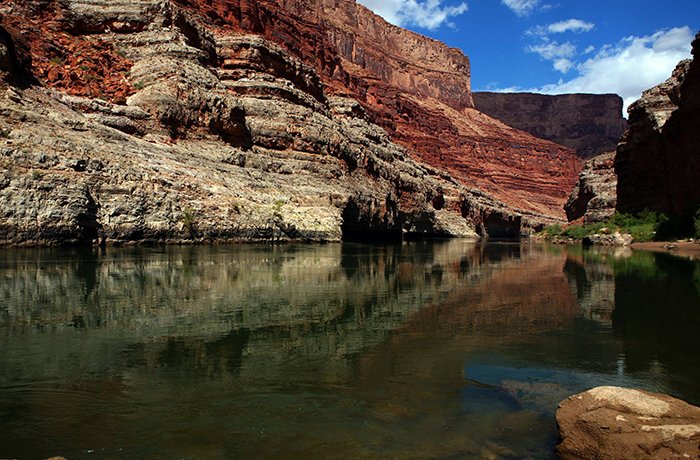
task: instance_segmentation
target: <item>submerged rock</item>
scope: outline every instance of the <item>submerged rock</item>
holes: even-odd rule
[[[616,387],[605,386],[595,388],[568,398],[559,405],[556,415],[562,441],[557,448],[557,455],[563,459],[593,459],[698,458],[700,451],[700,408],[666,395]]]

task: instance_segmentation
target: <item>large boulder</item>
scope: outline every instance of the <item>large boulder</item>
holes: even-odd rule
[[[595,459],[698,458],[700,454],[700,408],[667,395],[650,393],[645,391],[615,387],[603,386],[570,397],[561,403],[556,415],[562,441],[557,448],[557,453],[561,459]]]

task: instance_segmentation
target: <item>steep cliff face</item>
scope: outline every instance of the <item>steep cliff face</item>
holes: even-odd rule
[[[529,133],[539,138],[546,139],[575,150],[578,156],[585,159],[614,150],[627,127],[626,120],[622,117],[623,99],[617,95],[571,94],[553,96],[529,93],[507,93],[475,92],[473,96],[476,108],[486,114],[502,121],[506,124]]]
[[[572,221],[583,218],[585,224],[607,220],[614,214],[617,200],[617,177],[614,170],[615,152],[609,152],[593,158],[587,161],[576,185],[565,206],[568,220]]]
[[[565,148],[533,137],[497,122],[474,109],[470,89],[468,59],[459,52],[431,39],[394,27],[352,0],[288,0],[279,2],[236,0],[177,0],[194,14],[200,14],[203,22],[218,26],[223,30],[240,30],[265,35],[316,68],[323,79],[335,92],[350,94],[361,102],[371,120],[386,129],[394,140],[408,149],[411,155],[422,162],[448,170],[452,176],[463,184],[476,188],[513,208],[517,214],[563,218],[563,206],[581,168],[580,162]]]
[[[0,65],[6,74],[4,111],[0,112],[2,175],[0,179],[0,244],[42,244],[149,241],[335,240],[345,236],[454,235],[516,235],[560,219],[565,186],[579,166],[570,152],[507,127],[471,109],[467,58],[444,45],[391,26],[352,2],[202,2],[138,0],[36,0],[6,3],[0,10],[5,50]],[[17,84],[24,68],[49,87]]]
[[[697,181],[700,176],[700,66],[700,33],[693,43],[694,60],[681,62],[667,81],[645,92],[642,97],[630,107],[630,127],[617,151],[615,170],[618,177],[618,209],[622,212],[637,212],[647,209],[663,212],[689,226],[691,216],[700,205],[700,188]]]

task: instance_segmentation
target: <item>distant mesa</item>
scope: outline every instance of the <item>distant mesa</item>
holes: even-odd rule
[[[527,132],[537,137],[548,140],[575,150],[579,157],[585,159],[614,150],[627,127],[627,123],[622,114],[623,101],[620,96],[613,94],[580,94],[548,95],[529,93],[513,93],[473,92],[476,109],[513,127]]]

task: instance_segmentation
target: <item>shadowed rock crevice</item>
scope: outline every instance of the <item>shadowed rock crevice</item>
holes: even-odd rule
[[[402,240],[402,230],[399,223],[395,204],[388,196],[385,203],[366,197],[354,197],[349,200],[342,212],[342,238],[346,241]]]
[[[2,16],[0,16],[0,78],[4,77],[12,85],[22,88],[38,83],[31,73],[32,60],[29,45],[20,32],[8,25],[4,24]]]
[[[98,206],[89,190],[85,190],[85,206],[84,211],[79,213],[76,217],[76,221],[79,231],[77,243],[83,245],[91,245],[98,240],[100,230],[102,229],[102,225],[98,221]]]

